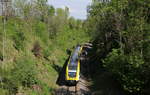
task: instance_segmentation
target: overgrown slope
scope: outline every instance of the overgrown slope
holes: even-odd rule
[[[72,50],[75,45],[88,41],[89,37],[84,29],[79,27],[75,24],[65,24],[60,24],[59,23],[60,27],[56,26],[49,26],[46,22],[42,21],[39,19],[25,19],[18,17],[9,17],[7,21],[5,27],[6,31],[4,34],[3,27],[3,23],[1,18],[0,27],[0,59],[0,63],[2,64],[0,68],[0,75],[1,80],[0,89],[0,95],[12,95],[18,93],[24,93],[27,95],[37,95],[38,93],[41,95],[49,95],[56,88],[57,88],[56,82],[59,71],[54,67],[54,63],[58,68],[61,68],[68,57],[66,50],[68,49]],[[53,31],[58,32],[55,34],[51,34],[51,32],[55,32]],[[66,19],[69,23],[70,20],[67,17]],[[76,24],[77,20],[73,19]],[[61,28],[56,30],[54,28]],[[58,14],[57,17],[61,18]],[[82,21],[81,24],[77,24],[82,25]],[[51,28],[51,30],[47,30]],[[3,42],[5,43],[3,46]],[[4,50],[3,52],[3,48],[4,46]],[[77,27],[79,28],[74,28]],[[4,57],[3,55],[4,52]]]

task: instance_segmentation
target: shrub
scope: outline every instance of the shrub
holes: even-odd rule
[[[5,69],[1,67],[0,68],[0,79],[1,79],[0,83],[1,81],[0,85],[0,89],[4,90],[9,92],[9,94],[12,94],[17,92],[17,86],[16,82],[13,81],[12,78],[13,75],[9,74],[11,73]]]
[[[128,91],[132,93],[132,92],[135,93],[141,93],[141,91],[142,91],[145,80],[143,79],[145,79],[142,71],[144,62],[142,58],[140,56],[134,55],[125,55],[118,49],[113,49],[113,51],[103,60],[104,66],[105,67],[109,69],[107,70],[109,70],[116,75],[116,77],[120,82],[123,88]]]
[[[0,88],[5,89],[3,90],[7,90],[9,91],[9,95],[15,95],[13,94],[17,93],[19,87],[23,86],[26,87],[32,87],[32,85],[40,83],[39,82],[39,81],[36,76],[37,76],[37,72],[35,71],[37,71],[35,67],[35,60],[34,62],[31,58],[27,57],[24,57],[20,58],[20,59],[16,61],[14,68],[8,71],[7,69],[2,69],[0,66],[0,77],[2,80],[2,84],[0,84]]]
[[[32,87],[30,86],[37,83],[36,73],[37,74],[35,67],[34,61],[27,57],[24,57],[22,58],[16,62],[15,68],[11,71],[12,77],[13,80],[17,83],[18,83],[19,86],[20,84],[26,87]]]

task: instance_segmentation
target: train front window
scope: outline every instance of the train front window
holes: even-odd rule
[[[71,77],[76,77],[76,72],[70,72],[67,74]]]
[[[77,64],[73,64],[75,65],[70,65],[68,66],[69,70],[76,70],[77,68]]]

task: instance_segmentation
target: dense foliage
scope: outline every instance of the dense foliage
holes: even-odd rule
[[[86,21],[78,20],[74,18],[69,16],[69,8],[63,8],[65,9],[58,8],[56,9],[52,6],[47,4],[47,0],[14,0],[13,5],[13,10],[9,16],[7,16],[5,26],[3,21],[5,17],[0,15],[0,65],[0,87],[0,94],[5,95],[10,95],[24,93],[28,95],[48,95],[57,87],[55,82],[56,82],[58,74],[58,70],[53,66],[54,64],[60,69],[67,58],[66,50],[70,50],[77,44],[89,41],[90,40],[93,42],[94,50],[91,54],[93,53],[94,57],[90,60],[94,61],[91,67],[94,63],[99,64],[113,75],[119,82],[123,89],[128,93],[132,95],[144,95],[149,93],[150,83],[150,31],[150,0],[93,0],[92,5],[88,6],[88,17]],[[4,25],[6,31],[4,32]],[[99,68],[98,65],[96,71]]]
[[[96,60],[100,63],[102,62],[104,67],[105,67],[115,75],[117,80],[119,80],[123,88],[127,91],[133,94],[137,94],[146,93],[146,91],[149,86],[150,78],[149,79],[150,73],[149,71],[150,67],[150,56],[149,58],[150,52],[150,43],[149,45],[150,37],[150,5],[150,1],[148,0],[94,0],[91,6],[88,7],[88,10],[89,14],[87,22],[89,29],[89,34],[90,32],[93,36],[94,43],[95,47],[95,51],[96,55],[95,60]]]
[[[69,8],[61,9],[62,8],[55,9],[52,5],[47,4],[47,0],[14,0],[13,5],[13,11],[11,15],[7,16],[5,27],[5,32],[3,27],[4,25],[3,20],[4,16],[0,16],[0,73],[0,94],[5,95],[14,95],[19,94],[34,95],[50,95],[57,87],[56,83],[59,72],[53,68],[53,63],[60,68],[62,67],[68,57],[66,50],[69,49],[71,50],[76,44],[84,42],[88,40],[89,38],[83,26],[84,24],[82,20],[78,20],[74,18],[69,16]]]

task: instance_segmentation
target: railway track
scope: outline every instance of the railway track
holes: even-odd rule
[[[71,86],[69,87],[68,85],[68,91],[67,95],[78,95],[78,90],[79,92],[78,88],[80,87],[76,86]]]
[[[55,93],[54,95],[80,95],[79,92],[80,91],[78,86],[77,85],[75,86],[63,86],[58,89]]]
[[[58,88],[54,95],[92,95],[88,87],[90,84],[90,83],[83,79],[81,79],[77,84],[76,86],[60,86],[59,89]]]

